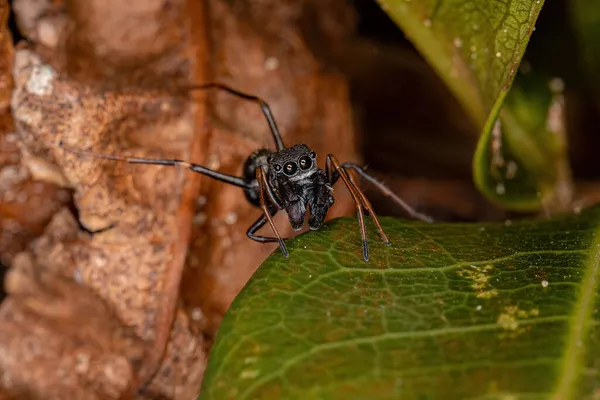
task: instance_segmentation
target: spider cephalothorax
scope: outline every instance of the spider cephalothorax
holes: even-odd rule
[[[308,209],[311,215],[309,225],[311,229],[318,229],[322,224],[329,208],[335,202],[331,193],[332,189],[328,181],[326,172],[317,167],[317,154],[304,144],[298,144],[273,153],[267,159],[267,175],[268,183],[275,197],[283,207],[288,215],[289,221],[294,230],[301,230]]]
[[[329,209],[333,204],[332,187],[340,177],[356,202],[361,233],[364,260],[368,260],[368,250],[364,217],[365,210],[370,214],[378,228],[382,240],[389,245],[389,241],[380,224],[371,205],[347,170],[352,169],[408,211],[413,217],[430,222],[430,218],[414,211],[390,190],[372,177],[361,167],[352,163],[339,163],[333,154],[327,155],[325,169],[317,168],[317,154],[304,144],[297,144],[290,147],[285,147],[269,106],[258,97],[246,94],[219,83],[210,83],[189,88],[191,90],[218,88],[241,98],[255,102],[260,105],[268,123],[275,143],[276,150],[262,149],[253,152],[244,163],[243,177],[229,175],[195,164],[179,160],[153,159],[101,154],[66,147],[59,143],[66,150],[81,155],[135,163],[173,166],[180,165],[217,180],[243,188],[249,202],[262,209],[263,213],[247,231],[247,236],[253,240],[263,243],[278,242],[285,257],[289,256],[285,244],[272,220],[272,216],[282,209],[287,213],[290,224],[294,230],[302,229],[307,211],[310,215],[308,223],[310,229],[316,230],[322,226]],[[256,236],[256,232],[268,222],[275,233],[275,237]]]
[[[300,230],[303,225],[307,211],[310,213],[309,226],[312,230],[319,229],[323,222],[329,209],[333,204],[332,188],[328,181],[326,172],[317,166],[317,154],[304,144],[297,144],[290,147],[275,151],[261,149],[251,154],[244,165],[244,175],[249,187],[245,190],[248,201],[260,207],[260,193],[256,173],[257,169],[262,167],[266,174],[268,208],[273,209],[273,213],[278,209],[284,209],[287,213],[290,224],[294,230]]]

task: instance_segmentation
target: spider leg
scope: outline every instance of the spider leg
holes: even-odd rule
[[[335,171],[342,179],[352,196],[357,206],[357,215],[361,232],[362,245],[363,249],[363,257],[366,262],[369,256],[366,232],[366,227],[364,219],[363,204],[360,191],[349,175],[339,163],[335,157],[331,154],[326,157],[326,171],[329,181],[333,184],[337,179],[334,174]],[[386,236],[383,234],[384,242],[389,243]],[[372,214],[373,218],[378,222],[375,215]]]
[[[337,159],[334,155],[330,154],[328,157],[333,165],[342,177],[346,175],[350,183],[354,188],[362,204],[370,214],[377,227],[381,237],[385,244],[389,245],[391,244],[381,225],[371,204],[367,198],[364,194],[360,189],[350,174],[348,174],[345,167],[339,163]]]
[[[248,236],[255,241],[258,237],[253,235],[253,233],[265,224],[261,219],[264,217],[270,225],[275,235],[275,238],[268,238],[264,237],[256,241],[271,242],[278,241],[282,253],[286,259],[289,255],[284,242],[279,233],[271,217],[271,211],[267,205],[265,191],[269,191],[266,188],[268,184],[264,168],[262,166],[256,169],[256,177],[258,184],[260,200],[260,206],[263,211],[263,216],[251,226],[248,231]],[[250,231],[255,228],[254,232]]]
[[[58,146],[71,153],[81,156],[132,163],[153,165],[174,166],[181,166],[190,169],[191,171],[205,175],[216,180],[246,189],[250,187],[249,183],[243,178],[223,173],[195,164],[180,160],[158,159],[131,157],[97,153],[91,151],[83,150],[66,146],[60,141]]]
[[[386,186],[382,183],[378,181],[372,176],[366,172],[363,168],[353,163],[346,162],[342,164],[342,167],[351,168],[356,171],[359,175],[376,187],[383,195],[392,199],[396,203],[400,206],[412,217],[419,220],[426,222],[434,222],[433,218],[430,217],[424,214],[420,213],[415,210]]]
[[[274,207],[278,210],[282,210],[284,208],[278,200],[268,180],[265,172],[263,167],[260,167],[265,190],[267,198]]]
[[[263,227],[268,221],[266,216],[263,214],[247,229],[246,235],[251,239],[257,242],[262,243],[266,243],[279,242],[279,239],[274,237],[267,237],[254,234]],[[275,214],[279,211],[272,208],[270,214],[272,218]],[[286,240],[286,238],[282,238],[282,240]]]
[[[222,90],[245,100],[257,103],[260,107],[266,119],[272,134],[277,150],[281,150],[285,148],[281,135],[272,112],[268,104],[259,97],[242,92],[222,83],[214,82],[210,82],[204,84],[194,85],[187,88],[188,91],[209,89],[214,88]]]
[[[350,181],[356,189],[357,192],[363,204],[367,211],[371,216],[375,223],[378,229],[381,238],[387,246],[391,245],[391,244],[381,225],[373,208],[369,200],[360,189],[358,185],[355,181],[351,174],[347,173]]]

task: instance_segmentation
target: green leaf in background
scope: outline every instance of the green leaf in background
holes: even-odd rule
[[[566,155],[566,141],[554,140],[554,146],[563,143],[564,147],[546,146],[544,141],[549,135],[545,126],[533,131],[531,125],[518,118],[526,108],[533,108],[529,113],[547,116],[550,110],[533,95],[517,94],[516,104],[508,104],[501,114],[502,128],[497,122],[504,99],[513,81],[544,0],[523,0],[501,1],[477,0],[466,1],[458,0],[378,0],[382,8],[390,15],[449,86],[481,132],[480,141],[473,162],[474,179],[480,191],[493,201],[508,209],[533,212],[544,206],[552,210],[562,210],[562,197],[569,198],[570,176]],[[502,150],[505,163],[510,169],[501,176],[489,162],[501,155],[494,150],[494,126],[501,134],[503,143]],[[511,170],[518,170],[518,176],[513,176]]]
[[[383,10],[394,19],[417,48],[438,72],[452,90],[480,128],[490,119],[494,120],[500,105],[513,80],[537,18],[543,4],[543,0],[522,0],[500,1],[478,0],[465,1],[461,0],[421,0],[417,1],[395,0],[378,0]]]
[[[600,46],[598,41],[600,37],[600,3],[596,0],[572,0],[566,3],[570,9],[570,15],[575,29],[578,35],[579,45],[583,57],[582,64],[585,68],[586,76],[585,80],[589,85],[588,89],[592,89],[592,94],[596,95],[596,100],[600,100],[600,81],[598,73],[600,66]]]
[[[509,224],[429,224],[386,218],[381,220],[393,244],[390,248],[377,241],[375,230],[370,226],[371,261],[363,262],[356,219],[337,219],[322,229],[289,240],[290,258],[285,260],[277,251],[264,263],[236,299],[224,319],[212,349],[201,393],[201,400],[298,399],[519,399],[592,399],[600,384],[600,331],[598,327],[600,260],[600,206],[582,213],[541,221],[522,221]]]
[[[485,133],[481,138],[474,159],[474,177],[479,187],[489,199],[510,209],[520,211],[536,211],[542,208],[549,214],[567,210],[571,203],[573,188],[568,157],[564,110],[563,82],[559,79],[550,79],[536,72],[519,73],[511,90],[506,97],[498,119],[489,133]]]

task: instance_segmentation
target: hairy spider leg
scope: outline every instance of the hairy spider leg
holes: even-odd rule
[[[357,192],[361,191],[354,185],[346,171],[341,166],[337,160],[333,155],[329,154],[326,159],[326,174],[331,185],[335,184],[334,177],[334,171],[338,172],[338,176],[341,177],[352,196],[357,206],[357,215],[361,232],[362,245],[363,251],[363,257],[365,261],[368,261],[369,256],[366,232],[366,227],[364,217],[363,204],[360,196]],[[376,216],[373,213],[372,217],[376,220]]]
[[[386,186],[382,183],[377,180],[372,176],[366,172],[364,168],[356,164],[348,162],[343,162],[342,166],[347,168],[351,168],[356,171],[359,175],[376,187],[383,195],[392,199],[396,203],[400,206],[412,217],[419,220],[426,222],[434,222],[433,218],[430,217],[424,214],[420,213],[415,210]]]
[[[277,150],[281,150],[285,148],[283,141],[271,109],[267,103],[259,97],[242,92],[222,83],[214,82],[208,82],[208,83],[190,86],[188,87],[187,91],[201,90],[214,88],[222,90],[227,92],[242,99],[254,102],[260,106],[270,128]]]
[[[243,178],[223,173],[195,164],[180,160],[157,159],[130,157],[107,154],[97,153],[90,151],[73,148],[66,146],[60,141],[58,145],[61,148],[76,155],[132,163],[169,166],[181,166],[189,169],[194,172],[202,174],[219,181],[243,188],[247,189],[251,187]]]
[[[259,190],[260,206],[263,212],[275,235],[275,238],[269,238],[278,242],[282,253],[286,259],[289,255],[284,242],[279,233],[277,228],[274,223],[271,217],[271,213],[266,202],[266,198],[265,191],[268,191],[267,187],[268,183],[265,170],[263,166],[261,166],[256,169],[256,177],[258,184]]]

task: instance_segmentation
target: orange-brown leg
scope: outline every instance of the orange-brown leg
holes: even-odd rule
[[[269,189],[266,187],[267,183],[266,173],[263,166],[256,169],[256,177],[258,184],[259,190],[260,206],[268,222],[271,227],[280,246],[281,251],[286,258],[289,256],[288,252],[284,242],[279,233],[272,219],[266,203],[266,196],[265,192]]]
[[[326,168],[328,175],[332,175],[331,167],[338,172],[340,177],[344,182],[352,196],[357,206],[357,212],[361,234],[363,253],[363,257],[365,261],[368,261],[369,256],[365,222],[364,220],[363,203],[361,199],[360,192],[354,184],[352,180],[345,170],[340,165],[333,155],[328,155],[326,161]]]
[[[350,181],[355,188],[364,206],[372,217],[378,229],[381,238],[387,245],[391,244],[381,225],[373,208],[370,202],[366,196],[359,187],[354,179],[353,180],[352,174],[349,173],[343,165],[340,165],[336,159],[334,163],[338,163],[343,171],[347,173]]]

